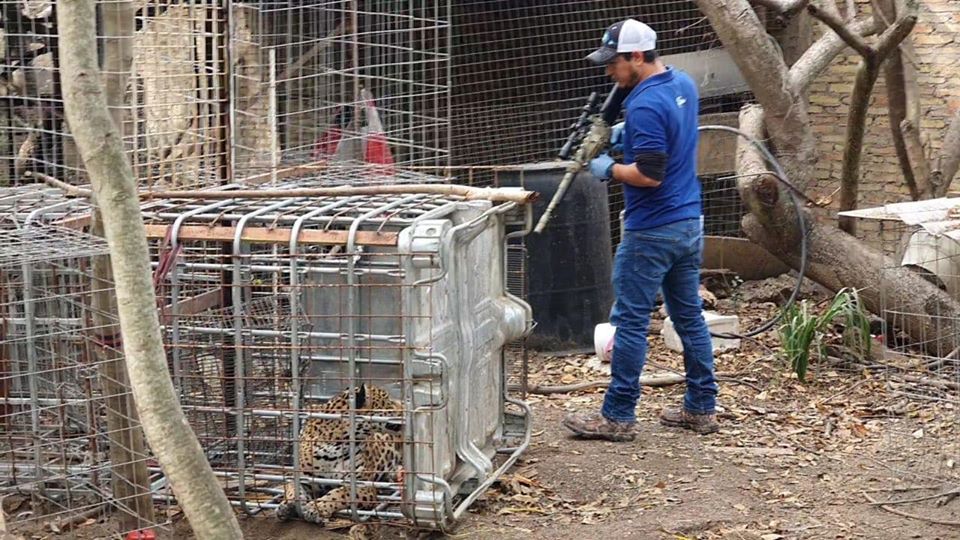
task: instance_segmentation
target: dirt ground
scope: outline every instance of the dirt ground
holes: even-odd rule
[[[567,394],[529,395],[534,412],[532,445],[519,464],[474,506],[452,538],[555,539],[635,538],[642,539],[949,539],[960,538],[960,501],[952,494],[960,485],[960,417],[955,390],[948,394],[941,388],[907,382],[901,375],[910,365],[893,370],[862,369],[827,359],[814,361],[810,381],[801,384],[775,352],[778,344],[775,332],[744,343],[740,351],[718,354],[717,367],[722,376],[719,400],[722,431],[707,437],[661,427],[655,419],[662,406],[679,402],[683,387],[645,388],[638,412],[642,435],[632,444],[574,440],[559,424],[567,412],[597,410],[602,397],[602,388]],[[530,385],[553,385],[605,379],[603,368],[592,355],[532,355]],[[302,523],[280,523],[265,517],[241,520],[247,538],[269,540],[341,539],[347,535]],[[681,356],[666,349],[658,336],[651,339],[649,373],[681,368]],[[385,527],[378,530],[353,530],[353,538],[403,538],[405,531]],[[774,311],[773,304],[763,304],[741,319],[747,328]],[[99,537],[99,525],[77,528],[72,537],[90,539]],[[187,538],[190,532],[181,516],[170,537]],[[894,501],[884,509],[869,501]]]
[[[802,385],[772,353],[775,336],[744,344],[743,350],[718,356],[718,371],[730,374],[720,390],[723,428],[719,434],[703,436],[662,427],[655,420],[660,408],[681,399],[682,387],[646,388],[638,411],[642,436],[633,444],[575,440],[559,425],[564,413],[597,409],[603,390],[530,397],[535,412],[533,445],[515,469],[477,504],[452,538],[555,539],[629,538],[648,539],[769,539],[960,539],[960,528],[896,515],[868,502],[867,495],[877,500],[926,499],[917,503],[897,504],[890,508],[936,520],[960,523],[960,499],[938,506],[936,494],[958,486],[957,410],[948,404],[903,397],[896,378],[814,365],[813,380]],[[532,362],[532,386],[602,379],[604,375],[591,355],[559,357],[535,356]],[[265,518],[243,521],[248,538],[290,540],[345,537],[304,524],[280,524]],[[650,371],[679,366],[681,359],[653,338]],[[368,538],[399,538],[404,531],[385,529],[365,532]]]

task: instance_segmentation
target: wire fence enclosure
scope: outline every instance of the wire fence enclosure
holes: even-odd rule
[[[869,370],[886,383],[891,395],[887,407],[891,420],[884,425],[883,446],[896,460],[876,464],[884,479],[872,500],[883,500],[886,508],[901,515],[927,521],[957,524],[955,511],[949,505],[960,488],[960,474],[956,466],[960,459],[960,444],[956,435],[960,422],[960,322],[939,305],[905,298],[884,285],[905,269],[916,273],[954,298],[960,298],[960,245],[957,241],[956,201],[952,199],[897,203],[842,213],[858,219],[858,227],[867,233],[868,243],[886,254],[878,285],[881,297],[880,319],[884,322],[875,329],[884,351],[879,357],[850,365],[855,370]],[[905,330],[908,321],[923,321],[924,331],[907,334]],[[919,426],[913,419],[921,419]]]
[[[402,5],[385,1],[227,2],[210,4],[137,1],[133,37],[108,39],[116,22],[104,13],[98,26],[104,54],[125,40],[133,52],[124,93],[115,108],[129,155],[140,183],[146,187],[181,188],[221,185],[269,171],[317,161],[375,159],[401,165],[441,165],[448,155],[449,26],[448,7],[444,2],[414,1]],[[39,172],[73,184],[87,183],[64,116],[57,58],[58,41],[53,3],[2,0],[4,106],[0,112],[0,186],[33,182],[28,173]]]

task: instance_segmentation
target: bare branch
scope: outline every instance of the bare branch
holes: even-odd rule
[[[917,15],[915,13],[905,15],[896,21],[893,26],[889,27],[880,36],[875,50],[881,61],[887,57],[893,50],[897,48],[904,39],[910,34],[917,22]]]
[[[824,35],[806,51],[790,70],[790,84],[801,91],[814,81],[846,47],[846,43],[835,33],[831,32]],[[850,30],[863,37],[871,36],[877,31],[875,22],[871,19],[864,19],[855,22],[849,26]]]
[[[856,0],[846,0],[846,8],[845,21],[849,22],[853,21],[856,17]]]
[[[928,159],[923,147],[920,135],[919,126],[909,118],[901,122],[899,127],[902,133],[905,142],[908,162],[918,183],[918,188],[921,198],[928,195],[932,195],[935,190],[936,186],[932,185]]]
[[[879,76],[879,62],[873,54],[861,60],[853,88],[849,111],[841,179],[840,200],[840,211],[852,210],[857,208],[860,174],[860,169],[869,103],[873,88]],[[850,234],[855,234],[855,219],[840,216],[839,223],[840,229]]]
[[[843,20],[828,12],[823,10],[815,5],[811,4],[806,7],[809,13],[830,28],[846,42],[851,47],[863,56],[867,56],[873,54],[873,50],[865,40],[858,34],[852,31]]]
[[[912,42],[906,38],[897,50],[892,51],[889,57],[883,65],[888,99],[889,124],[899,164],[906,184],[913,200],[918,200],[932,191],[931,179],[923,175],[923,171],[916,171],[911,161],[906,137],[911,135],[917,138],[908,144],[914,147],[920,147],[919,132],[913,129],[906,133],[900,128],[905,120],[915,124],[919,121],[920,109],[915,64],[909,59],[912,55]],[[897,19],[897,13],[903,4],[902,0],[873,0],[874,14],[878,29],[885,31],[890,24]]]
[[[841,20],[837,16],[810,4],[807,8],[811,15],[822,21],[862,56],[852,93],[849,111],[840,190],[840,211],[856,210],[857,205],[860,176],[860,169],[869,103],[875,84],[879,76],[881,63],[904,40],[916,23],[916,9],[909,11],[883,32],[876,47],[872,47]],[[851,234],[855,233],[855,220],[851,218],[841,217],[838,224],[842,230]],[[913,193],[918,192],[915,182],[908,182]],[[909,141],[903,141],[905,149],[909,155]],[[878,21],[882,16],[881,12],[877,17]]]
[[[840,13],[835,0],[818,0],[817,5],[822,9],[840,18]]]
[[[943,196],[947,193],[954,178],[960,168],[960,110],[957,111],[951,122],[943,141],[941,152],[936,164],[934,175],[934,181],[939,184],[935,196]]]

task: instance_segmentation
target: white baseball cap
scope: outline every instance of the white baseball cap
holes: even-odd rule
[[[609,26],[603,35],[601,47],[587,56],[587,60],[595,64],[601,65],[606,64],[615,58],[618,53],[655,51],[656,39],[656,32],[649,26],[634,19],[628,19]]]

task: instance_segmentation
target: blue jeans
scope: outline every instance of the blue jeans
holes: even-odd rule
[[[703,316],[699,290],[703,243],[702,220],[689,219],[646,230],[625,232],[615,257],[613,279],[616,300],[611,313],[611,323],[616,329],[611,365],[612,381],[606,393],[601,413],[608,419],[620,422],[632,422],[636,420],[635,410],[640,394],[639,380],[646,360],[648,327],[657,292],[662,290],[668,313],[682,342],[686,379],[685,410],[694,413],[714,413],[717,393],[711,337]]]

